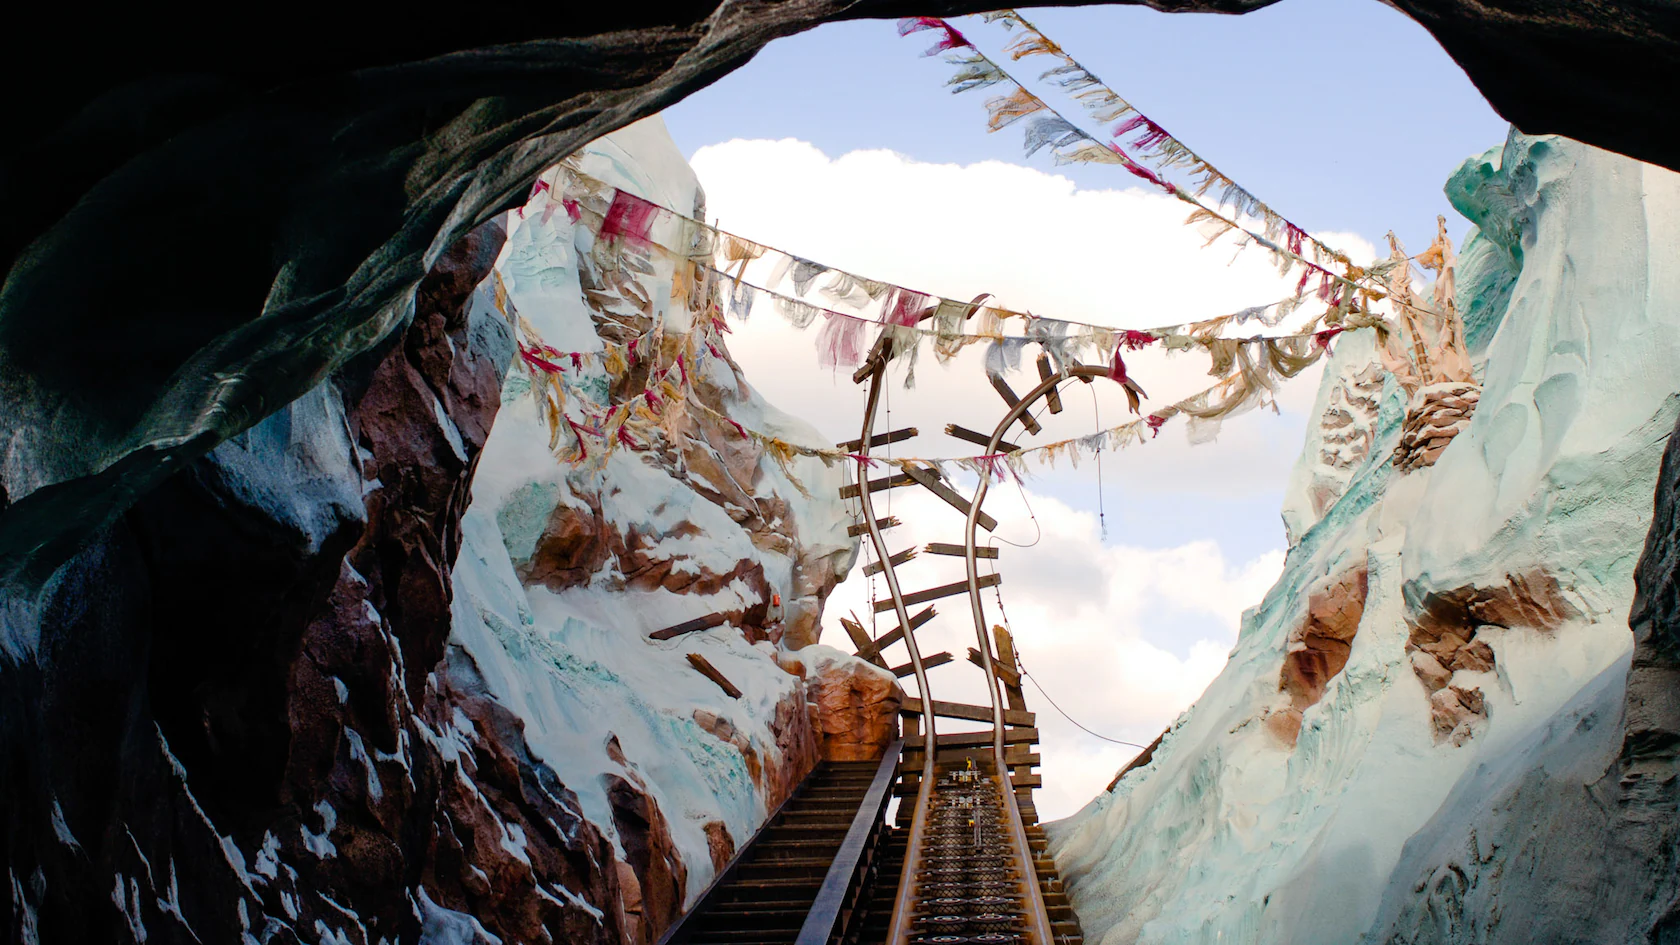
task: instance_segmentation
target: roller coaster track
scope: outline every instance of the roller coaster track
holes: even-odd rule
[[[978,529],[996,527],[983,510],[991,479],[982,475],[972,497],[964,499],[929,470],[906,468],[904,475],[965,514],[962,545],[929,544],[927,552],[964,557],[967,581],[906,595],[898,571],[915,553],[889,551],[883,532],[897,521],[877,518],[871,493],[898,485],[899,476],[870,482],[868,457],[872,446],[909,438],[915,430],[874,433],[888,362],[884,340],[853,379],[870,383],[860,439],[854,442],[858,456],[855,492],[861,504],[861,521],[889,594],[874,610],[896,615],[899,629],[871,641],[853,621],[846,628],[857,640],[860,654],[878,660],[881,649],[901,640],[908,651],[919,697],[906,717],[906,750],[920,762],[906,758],[904,790],[914,788],[903,861],[883,945],[922,943],[1011,943],[1050,945],[1083,941],[1050,859],[1029,798],[1039,779],[1029,772],[1037,757],[1029,753],[1037,734],[1022,697],[1012,641],[1001,626],[990,636],[981,591],[1000,582],[999,574],[981,575],[980,558],[996,558],[996,549],[978,544]],[[933,616],[931,608],[913,616],[911,605],[957,593],[967,595],[977,643],[969,658],[985,672],[990,706],[963,706],[935,701],[927,671],[946,660],[922,654],[915,629]],[[951,425],[945,432],[984,446],[987,457],[1020,448],[1003,438],[1017,422],[1030,434],[1040,429],[1030,411],[1043,400],[1052,412],[1061,412],[1059,386],[1076,378],[1087,383],[1108,373],[1104,369],[1076,364],[1057,374],[1042,355],[1038,362],[1040,382],[1020,397],[1000,377],[991,379],[1008,409],[988,437]],[[981,733],[939,734],[936,718],[943,716],[990,722],[989,740]],[[926,733],[915,732],[918,718]]]
[[[871,604],[875,613],[897,617],[897,628],[874,638],[857,620],[841,619],[860,656],[915,683],[917,695],[903,706],[903,734],[879,763],[821,765],[745,846],[684,918],[661,938],[661,945],[792,943],[796,945],[1080,945],[1083,935],[1060,882],[1031,798],[1038,784],[1035,715],[1027,710],[1012,638],[1001,625],[989,633],[981,591],[1001,583],[999,573],[981,575],[979,561],[999,558],[998,549],[978,543],[978,532],[998,524],[982,510],[991,481],[982,476],[972,497],[964,497],[930,468],[904,464],[902,471],[871,480],[871,449],[917,436],[916,429],[874,432],[887,378],[891,336],[884,334],[853,379],[869,386],[860,439],[838,445],[857,457],[855,483],[842,489],[841,498],[858,498],[861,514],[849,533],[867,538],[875,560],[864,569],[883,578],[888,596]],[[884,533],[902,523],[876,514],[873,493],[909,485],[925,489],[965,516],[962,542],[928,544],[927,553],[965,558],[966,580],[906,593],[899,571],[918,550],[889,551]],[[985,673],[990,705],[966,705],[934,699],[928,671],[954,660],[950,653],[924,654],[917,631],[937,616],[931,600],[967,596],[977,644],[967,656]],[[984,447],[989,457],[1018,449],[1004,437],[1017,422],[1030,435],[1040,428],[1031,412],[1038,403],[1060,413],[1060,385],[1108,376],[1104,368],[1074,364],[1059,373],[1040,355],[1038,384],[1019,397],[1001,377],[991,380],[1008,409],[989,435],[951,425],[945,433]],[[937,718],[990,724],[989,732],[942,732]],[[895,830],[884,825],[891,792],[902,797]],[[910,661],[890,667],[884,652],[902,643]]]

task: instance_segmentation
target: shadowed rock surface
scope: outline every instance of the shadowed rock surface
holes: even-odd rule
[[[72,6],[42,8],[44,25],[6,32],[0,63],[13,95],[0,171],[0,414],[0,574],[39,583],[88,535],[180,467],[298,396],[402,325],[412,287],[462,234],[515,203],[540,170],[590,140],[668,105],[744,63],[768,41],[834,19],[976,12],[985,5],[943,2],[800,0],[776,4],[734,3],[555,11],[515,4],[394,16],[316,5],[253,13],[263,28],[224,27],[181,12],[125,9],[86,25]],[[1667,89],[1680,66],[1680,11],[1658,0],[1590,4],[1397,0],[1396,5],[1432,30],[1501,111],[1529,133],[1559,132],[1668,166],[1680,166]],[[1269,5],[1269,0],[1154,0],[1157,10],[1241,12]],[[78,36],[74,69],[50,36]]]

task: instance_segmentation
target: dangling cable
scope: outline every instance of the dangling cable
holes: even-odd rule
[[[1096,462],[1099,508],[1099,523],[1101,540],[1106,542],[1107,538],[1102,471],[1102,456],[1103,450],[1099,448],[1096,452]],[[1100,410],[1094,385],[1088,385],[1092,397],[1095,428],[1099,431],[1103,429],[1100,420]]]

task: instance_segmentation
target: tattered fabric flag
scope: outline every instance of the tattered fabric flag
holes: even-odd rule
[[[1322,350],[1328,351],[1330,342],[1335,337],[1347,329],[1343,326],[1338,326],[1320,331],[1314,334],[1314,343]]]
[[[1013,91],[1006,95],[995,97],[986,101],[985,105],[988,115],[988,130],[995,132],[1024,117],[1047,108],[1044,102],[1024,88],[1017,85]]]
[[[1158,437],[1159,431],[1162,425],[1167,421],[1168,417],[1153,413],[1146,418],[1147,427],[1151,430],[1151,439]]]
[[[1142,128],[1145,132],[1132,142],[1133,146],[1143,151],[1149,151],[1166,141],[1171,140],[1171,135],[1146,116],[1140,113],[1134,115],[1116,127],[1111,136],[1117,139]]]
[[[1008,80],[1008,76],[999,68],[989,60],[982,56],[959,56],[951,59],[959,68],[946,84],[951,87],[953,95],[979,88],[987,87]]]
[[[900,19],[897,27],[900,36],[906,36],[911,33],[928,30],[938,31],[941,35],[938,41],[924,53],[924,56],[931,56],[957,48],[971,46],[964,36],[947,22],[940,18],[920,16]]]
[[[729,314],[734,317],[744,322],[749,320],[752,310],[755,291],[754,287],[744,282],[737,282],[732,289],[729,304]]]
[[[1107,376],[1121,385],[1125,392],[1128,402],[1128,406],[1133,415],[1140,412],[1141,400],[1145,395],[1141,387],[1134,382],[1129,376],[1122,356],[1121,349],[1117,345]]]
[[[888,302],[883,315],[884,322],[890,325],[909,327],[914,326],[926,315],[931,307],[928,295],[903,288],[896,288]]]
[[[1130,351],[1137,351],[1157,342],[1157,337],[1149,332],[1132,330],[1123,331],[1118,343],[1121,348]]]
[[[1065,147],[1084,142],[1096,143],[1088,135],[1059,116],[1051,115],[1035,118],[1027,124],[1025,135],[1025,154],[1029,157],[1045,147],[1050,147],[1053,152]]]
[[[1018,61],[1029,56],[1046,54],[1061,57],[1066,55],[1059,45],[1037,31],[1030,31],[1008,45],[1004,50],[1010,54],[1012,59]]]
[[[1125,162],[1112,149],[1093,140],[1091,140],[1071,150],[1057,150],[1052,152],[1056,164],[1061,165],[1080,163],[1122,164]]]
[[[826,321],[817,338],[818,360],[820,365],[827,368],[854,368],[861,363],[864,352],[864,340],[867,323],[859,319],[828,311],[825,315]]]
[[[650,246],[651,227],[660,209],[655,204],[622,190],[617,190],[600,227],[599,236],[606,240],[620,239],[628,244],[644,247]]]
[[[1020,369],[1022,353],[1029,342],[1024,338],[1003,338],[989,345],[985,358],[985,370],[990,377],[1001,377],[1006,371],[1012,372]]]

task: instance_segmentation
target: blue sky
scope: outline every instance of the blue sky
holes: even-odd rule
[[[1423,27],[1376,0],[1287,0],[1257,12],[1239,16],[1167,14],[1132,6],[1056,8],[1023,11],[1043,30],[1116,90],[1255,194],[1308,230],[1352,230],[1375,242],[1392,228],[1409,244],[1427,245],[1437,213],[1447,214],[1455,236],[1465,228],[1441,196],[1442,183],[1460,161],[1503,142],[1507,127]],[[943,85],[951,69],[937,58],[921,58],[932,34],[898,37],[892,21],[834,23],[774,42],[746,66],[665,112],[666,125],[685,154],[733,138],[799,138],[834,156],[857,149],[886,148],[925,162],[971,163],[989,158],[1050,168],[1048,158],[1023,159],[1018,130],[986,133],[981,104],[988,90],[952,96]],[[1130,184],[1115,167],[1057,168],[1083,188],[1122,187]]]

